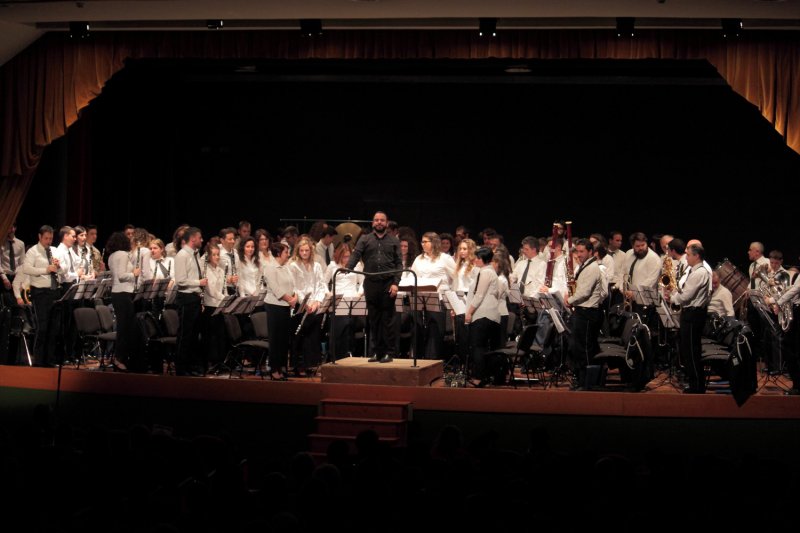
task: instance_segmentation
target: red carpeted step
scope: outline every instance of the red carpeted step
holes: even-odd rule
[[[378,419],[382,420],[393,419],[411,420],[412,414],[411,402],[376,401],[360,400],[338,399],[323,399],[320,403],[320,415],[327,417],[344,418],[367,419]]]
[[[379,437],[395,437],[405,441],[406,429],[406,424],[405,420],[399,419],[371,419],[332,417],[321,416],[316,418],[317,424],[317,432],[322,434],[354,436],[365,430],[372,430],[376,432]]]

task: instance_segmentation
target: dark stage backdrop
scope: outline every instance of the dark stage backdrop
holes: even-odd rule
[[[94,223],[100,225],[101,241],[128,221],[167,239],[181,222],[196,224],[208,234],[244,218],[273,231],[283,218],[369,218],[377,208],[418,231],[453,231],[458,224],[499,229],[515,256],[520,238],[527,234],[547,235],[553,218],[572,219],[578,236],[617,228],[624,232],[666,232],[703,241],[713,262],[727,256],[743,267],[749,242],[757,239],[785,251],[788,263],[795,263],[800,249],[794,226],[800,159],[752,105],[731,90],[705,61],[543,61],[534,66],[535,79],[507,75],[501,62],[432,62],[416,63],[378,62],[289,62],[247,66],[226,62],[133,61],[113,79],[65,137],[48,147],[20,217],[20,232],[30,243],[39,224]]]

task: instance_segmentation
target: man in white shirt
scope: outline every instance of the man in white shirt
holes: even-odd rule
[[[208,282],[201,269],[198,255],[203,242],[201,230],[195,227],[189,227],[183,235],[183,247],[176,255],[174,262],[175,266],[175,282],[178,292],[176,296],[176,304],[179,310],[179,321],[176,362],[176,374],[180,376],[202,376],[205,372],[200,352],[197,346],[201,308],[202,291]]]
[[[752,348],[753,355],[756,360],[763,359],[768,350],[766,345],[764,332],[767,325],[763,323],[763,319],[756,307],[751,304],[748,298],[747,311],[747,321],[753,332],[754,342]],[[748,258],[751,262],[748,269],[750,283],[749,287],[751,290],[760,288],[763,282],[758,273],[763,268],[768,268],[769,264],[769,260],[764,256],[764,245],[760,242],[755,242],[751,243],[748,249]]]
[[[239,257],[238,252],[235,247],[236,243],[236,230],[231,227],[222,229],[219,233],[220,241],[220,261],[219,266],[227,273],[226,286],[226,292],[230,295],[235,293],[238,280]]]
[[[13,283],[17,271],[21,272],[21,266],[25,258],[25,251],[24,242],[15,237],[16,223],[13,223],[0,247],[0,277],[3,281],[0,285],[0,310],[6,308],[5,312],[0,313],[0,362],[13,363],[15,359],[11,356],[17,350],[10,350],[10,336],[12,317],[12,311],[16,306],[16,299],[13,289]]]
[[[315,260],[322,268],[324,272],[327,269],[334,256],[334,247],[333,242],[334,238],[337,234],[336,230],[331,226],[327,226],[322,231],[321,237],[315,246]]]
[[[59,286],[57,276],[59,269],[59,261],[55,257],[51,246],[53,238],[53,228],[46,225],[39,228],[38,243],[27,250],[22,272],[30,277],[31,299],[37,319],[37,327],[34,345],[34,366],[52,366],[55,362],[55,348],[57,328],[51,319],[52,310],[55,302],[59,297]]]
[[[727,317],[734,317],[735,314],[733,306],[732,293],[725,287],[720,284],[719,276],[716,272],[712,272],[712,290],[710,302],[708,308],[708,314],[714,313],[720,316]]]

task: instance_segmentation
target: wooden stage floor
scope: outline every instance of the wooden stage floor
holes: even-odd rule
[[[800,396],[785,396],[782,391],[792,384],[784,377],[771,378],[759,373],[759,391],[739,408],[730,394],[708,392],[704,395],[683,395],[662,372],[651,382],[646,392],[570,391],[568,383],[563,382],[544,388],[535,384],[531,389],[522,380],[516,388],[506,386],[480,389],[472,388],[446,387],[443,379],[437,379],[429,386],[405,386],[331,383],[323,382],[318,376],[291,378],[285,382],[264,380],[250,373],[241,379],[235,376],[182,377],[100,371],[91,366],[78,370],[70,366],[63,369],[60,388],[62,392],[119,396],[307,406],[318,405],[322,399],[331,398],[400,401],[412,401],[415,410],[487,413],[673,418],[756,419],[800,419]],[[55,391],[58,385],[58,369],[0,366],[0,387]]]

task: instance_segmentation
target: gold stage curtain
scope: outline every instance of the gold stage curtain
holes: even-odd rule
[[[94,33],[87,42],[68,42],[63,33],[47,34],[0,68],[0,100],[2,104],[0,151],[0,231],[4,233],[19,212],[45,146],[66,133],[67,128],[77,120],[81,109],[100,93],[107,80],[122,68],[128,58],[181,58],[204,59],[236,58],[299,59],[458,59],[499,58],[539,59],[594,58],[625,59],[707,59],[737,92],[751,102],[775,128],[793,150],[800,153],[800,32],[745,32],[740,40],[723,40],[718,30],[655,30],[638,32],[634,39],[618,39],[612,30],[529,30],[503,31],[493,40],[481,40],[473,30],[352,30],[327,32],[319,39],[303,39],[297,31],[147,32]]]

